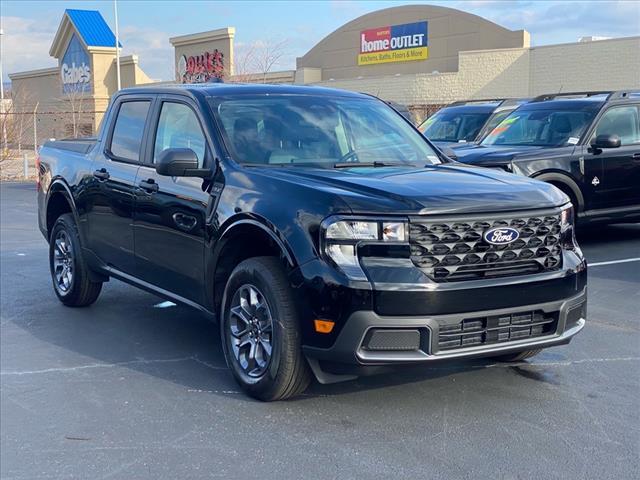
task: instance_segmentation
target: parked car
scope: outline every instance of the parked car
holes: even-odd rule
[[[82,307],[97,301],[103,283],[114,278],[194,308],[219,321],[224,356],[238,383],[248,394],[263,400],[283,399],[303,392],[314,374],[321,383],[345,380],[393,366],[486,356],[508,361],[527,359],[543,348],[567,343],[586,323],[586,264],[573,234],[573,213],[567,197],[551,185],[497,170],[479,169],[450,161],[386,104],[366,95],[317,87],[209,84],[124,89],[114,95],[97,140],[47,142],[40,152],[38,198],[40,230],[49,242],[50,271],[55,293],[65,306]]]
[[[528,100],[526,99],[486,99],[484,100],[474,100],[458,101],[448,105],[423,121],[417,128],[430,140],[437,145],[451,147],[461,144],[473,144],[482,141],[489,132],[496,126],[510,113]]]
[[[479,145],[455,150],[455,155],[460,162],[487,167],[495,167],[551,183],[568,195],[576,209],[578,220],[582,223],[640,222],[640,92],[619,91],[615,92],[590,92],[543,95],[520,107],[500,123]]]

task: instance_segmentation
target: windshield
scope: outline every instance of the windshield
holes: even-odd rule
[[[473,142],[490,115],[490,112],[485,113],[457,112],[447,112],[443,110],[426,119],[418,128],[430,141],[463,142]]]
[[[553,147],[577,144],[585,129],[590,123],[594,115],[594,111],[574,110],[528,110],[518,109],[511,114],[494,128],[480,144],[487,145],[544,146]]]
[[[225,142],[235,160],[242,164],[257,165],[302,165],[332,168],[346,164],[368,164],[379,166],[389,164],[413,164],[421,166],[440,163],[440,159],[420,134],[413,129],[399,114],[382,102],[372,99],[303,95],[265,95],[255,96],[241,95],[220,100],[211,98],[213,110],[221,126]]]

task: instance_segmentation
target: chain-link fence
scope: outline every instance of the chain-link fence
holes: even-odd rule
[[[12,109],[10,105],[4,112],[0,112],[0,178],[3,180],[33,177],[35,159],[39,147],[50,139],[69,138],[95,135],[96,118],[101,118],[105,111],[73,111],[69,110],[51,111],[33,111]]]
[[[414,118],[414,123],[417,125],[435,113],[442,108],[446,106],[446,104],[414,104],[412,105],[408,105],[408,109],[412,114]]]

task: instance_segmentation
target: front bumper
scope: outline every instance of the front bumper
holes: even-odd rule
[[[324,370],[332,371],[334,365],[374,366],[430,362],[442,360],[499,355],[514,352],[549,347],[566,343],[585,326],[587,293],[585,288],[580,294],[567,299],[515,307],[441,315],[417,316],[382,316],[372,311],[357,311],[351,314],[333,345],[329,348],[303,347],[305,354]],[[444,350],[440,350],[438,341],[441,326],[454,324],[469,318],[497,316],[525,311],[541,311],[557,317],[554,331],[547,335],[517,340]],[[420,332],[420,342],[418,348],[408,351],[373,351],[366,348],[364,344],[367,333],[376,329],[392,329],[398,331],[403,329]]]

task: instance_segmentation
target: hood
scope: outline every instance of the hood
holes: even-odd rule
[[[494,145],[474,145],[466,148],[455,148],[455,154],[458,161],[468,164],[480,166],[497,166],[506,165],[515,160],[530,158],[545,158],[551,156],[556,156],[565,155],[573,150],[574,146],[562,147],[522,146]]]
[[[411,167],[391,167],[336,169],[326,169],[301,167],[263,168],[251,168],[254,172],[312,188],[338,195],[354,213],[393,214],[426,214],[511,211],[553,207],[565,203],[564,195],[551,185],[522,176],[454,163],[421,168]]]

